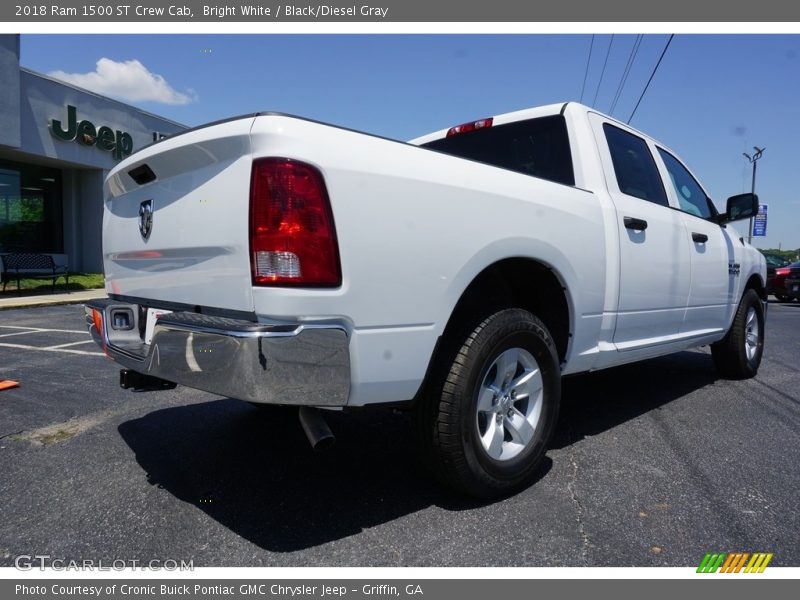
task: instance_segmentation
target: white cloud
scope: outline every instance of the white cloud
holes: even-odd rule
[[[187,104],[196,100],[196,96],[192,91],[188,94],[177,91],[160,75],[151,72],[137,59],[119,62],[104,57],[97,61],[95,71],[87,73],[67,73],[63,71],[54,71],[47,74],[52,77],[95,92],[127,101],[149,101],[174,105]]]

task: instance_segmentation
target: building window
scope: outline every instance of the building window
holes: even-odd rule
[[[61,174],[59,170],[40,166],[0,162],[0,252],[28,252],[63,253],[62,189]]]

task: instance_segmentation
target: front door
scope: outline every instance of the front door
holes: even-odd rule
[[[684,239],[689,249],[691,265],[691,286],[683,328],[686,335],[698,336],[717,332],[726,329],[736,290],[735,286],[738,269],[733,257],[733,245],[723,228],[712,220],[717,212],[704,190],[684,165],[668,151],[658,147],[658,152],[670,180],[668,188],[680,210],[685,230]]]

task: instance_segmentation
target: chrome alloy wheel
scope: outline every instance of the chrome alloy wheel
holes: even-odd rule
[[[760,334],[759,322],[756,310],[752,305],[748,310],[745,322],[745,348],[747,359],[752,361],[758,349]]]
[[[519,455],[532,441],[541,413],[543,401],[543,383],[539,366],[531,353],[522,348],[514,347],[504,351],[495,359],[487,370],[478,392],[476,424],[481,443],[488,456],[497,461],[507,461]]]

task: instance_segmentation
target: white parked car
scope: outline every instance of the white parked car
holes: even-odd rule
[[[764,343],[765,259],[728,224],[755,214],[758,200],[750,193],[728,198],[726,212],[720,213],[697,180],[670,149],[642,133],[580,104],[569,103],[530,109],[471,122],[403,143],[282,114],[256,114],[197,128],[144,148],[121,162],[106,179],[103,246],[108,300],[87,305],[88,327],[109,356],[123,367],[124,386],[184,385],[255,403],[297,405],[312,444],[328,436],[320,407],[353,408],[389,403],[413,409],[426,459],[441,479],[467,494],[489,497],[510,493],[532,480],[558,416],[561,376],[609,367],[709,344],[719,372],[728,377],[751,377],[759,367]]]

